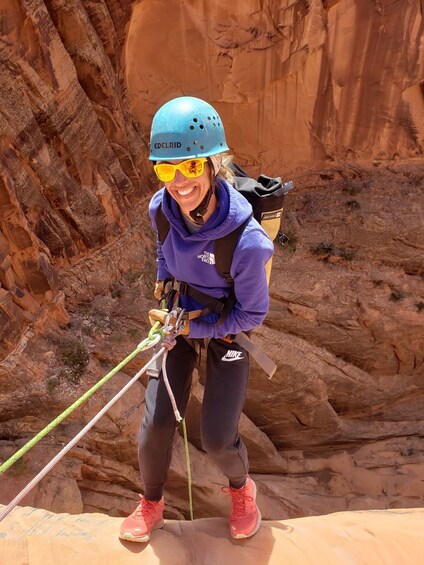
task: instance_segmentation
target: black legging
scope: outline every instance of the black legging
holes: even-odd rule
[[[246,394],[249,371],[249,360],[248,353],[236,343],[229,343],[220,339],[210,339],[207,350],[206,374],[201,424],[201,434],[203,447],[224,474],[228,477],[230,485],[237,488],[242,486],[245,482],[249,467],[246,448],[241,439],[238,430],[238,425]],[[147,385],[145,401],[145,412],[139,435],[139,460],[141,475],[144,483],[146,499],[159,500],[162,496],[171,460],[173,440],[177,424],[162,376],[158,379],[151,377]],[[180,414],[184,416],[189,398],[192,376],[197,357],[195,350],[181,335],[177,340],[177,345],[168,353],[167,364],[167,374]]]

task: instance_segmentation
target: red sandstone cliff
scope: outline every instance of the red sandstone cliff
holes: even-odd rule
[[[301,162],[338,158],[389,158],[422,155],[424,135],[423,85],[424,69],[422,2],[375,0],[326,0],[268,1],[249,0],[234,3],[223,0],[196,3],[178,0],[164,0],[135,4],[125,49],[126,73],[134,113],[146,132],[155,107],[174,96],[184,94],[203,96],[214,102],[229,128],[229,146],[250,163],[264,167],[276,174]]]
[[[424,495],[423,418],[424,261],[423,256],[424,217],[422,4],[418,0],[247,2],[144,1],[132,6],[126,1],[3,0],[0,53],[0,333],[0,461],[7,458],[123,357],[145,336],[154,274],[154,246],[146,213],[147,198],[156,185],[145,161],[149,124],[157,105],[178,94],[198,95],[214,103],[226,121],[230,145],[247,169],[292,177],[298,187],[288,198],[285,224],[290,240],[284,249],[276,245],[268,320],[255,337],[278,362],[278,372],[271,383],[254,367],[242,425],[266,518],[285,518],[348,509],[420,506]],[[119,516],[131,510],[141,487],[136,458],[136,434],[143,409],[144,387],[141,381],[27,498],[24,503],[67,512],[100,511]],[[0,502],[5,503],[56,453],[141,365],[134,361],[108,386],[0,478]],[[188,419],[195,486],[195,507],[200,516],[223,515],[222,477],[202,453],[196,428],[203,385],[194,388]],[[167,494],[169,518],[187,515],[186,484],[182,444],[179,436]]]

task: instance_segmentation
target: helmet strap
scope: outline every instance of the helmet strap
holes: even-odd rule
[[[206,213],[213,193],[212,184],[200,204],[193,210],[189,212],[190,216],[195,223],[199,225],[203,225],[204,221],[203,217]]]

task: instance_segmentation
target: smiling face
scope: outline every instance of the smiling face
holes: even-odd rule
[[[187,178],[178,170],[176,171],[175,178],[171,181],[164,183],[167,191],[178,204],[183,214],[189,217],[189,213],[197,207],[203,200],[211,185],[211,177],[210,166],[207,161],[204,166],[204,171],[201,176],[194,178]],[[176,164],[182,162],[182,160],[171,160],[167,163]]]

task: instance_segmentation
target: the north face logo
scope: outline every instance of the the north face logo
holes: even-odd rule
[[[214,265],[215,263],[215,256],[213,253],[206,251],[204,251],[204,252],[196,257],[199,259],[201,259],[201,261],[209,264]]]
[[[221,360],[224,361],[229,362],[244,359],[243,355],[241,351],[233,350],[228,350]]]

